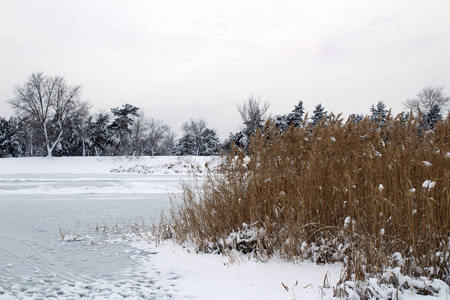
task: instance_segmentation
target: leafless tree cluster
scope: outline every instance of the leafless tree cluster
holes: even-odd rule
[[[153,156],[158,155],[171,155],[175,146],[175,134],[164,121],[145,117],[144,112],[140,112],[137,117],[134,118],[132,129],[132,138],[135,150],[134,155],[149,155]]]

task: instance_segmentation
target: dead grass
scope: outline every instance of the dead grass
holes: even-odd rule
[[[210,173],[202,186],[185,185],[182,202],[174,207],[169,217],[164,218],[155,232],[160,239],[172,238],[181,243],[193,243],[199,251],[224,253],[228,250],[235,249],[265,259],[275,254],[290,260],[310,259],[320,263],[342,261],[346,267],[341,280],[363,280],[369,276],[380,274],[388,267],[400,267],[403,274],[415,277],[425,276],[450,282],[449,247],[450,219],[450,118],[438,123],[435,130],[418,136],[418,119],[411,119],[403,124],[399,118],[388,117],[387,124],[381,129],[367,119],[359,123],[349,120],[345,123],[338,116],[314,128],[291,128],[281,134],[271,121],[267,123],[262,133],[258,132],[251,141],[248,153],[235,146],[219,170]]]

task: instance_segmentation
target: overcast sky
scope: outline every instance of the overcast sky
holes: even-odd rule
[[[41,71],[48,75],[64,75],[69,84],[83,85],[83,98],[93,104],[92,113],[129,103],[142,108],[147,116],[164,120],[175,130],[179,131],[181,124],[191,118],[205,118],[209,127],[216,129],[221,139],[238,130],[240,121],[236,105],[255,94],[271,104],[270,111],[272,115],[289,113],[300,100],[304,101],[307,110],[311,112],[318,103],[322,103],[328,111],[369,114],[369,107],[382,99],[395,114],[404,110],[403,103],[407,98],[413,98],[424,86],[439,85],[446,87],[444,92],[450,94],[450,0],[408,1],[344,1],[296,0],[260,1],[165,0],[153,1],[73,0],[0,0],[0,116],[8,117],[14,113],[6,101],[12,97],[14,85],[25,83],[30,73]]]

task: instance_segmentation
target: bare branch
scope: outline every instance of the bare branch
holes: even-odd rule
[[[243,102],[242,104],[238,104],[237,107],[244,125],[249,132],[249,134],[253,134],[256,130],[258,128],[262,126],[265,120],[265,116],[270,106],[268,102],[261,103],[260,98],[256,98],[253,94],[248,100]]]
[[[443,91],[444,88],[442,86],[432,87],[434,86],[429,86],[424,88],[421,92],[417,94],[417,98],[413,99],[407,99],[404,104],[407,108],[412,110],[416,114],[422,113],[423,114],[427,114],[434,108],[432,107],[437,107],[441,109],[441,111],[445,110],[450,104],[450,97],[444,94]]]
[[[14,92],[14,97],[8,101],[17,114],[33,121],[38,125],[44,137],[47,148],[47,155],[51,156],[54,148],[60,141],[67,122],[72,116],[78,114],[78,110],[86,110],[88,106],[87,102],[81,102],[81,86],[70,87],[62,76],[46,76],[41,72],[39,73],[32,73],[25,84],[21,86],[16,86]],[[56,122],[52,129],[53,132],[49,132],[49,122]]]

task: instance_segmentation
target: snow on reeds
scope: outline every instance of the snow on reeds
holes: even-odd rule
[[[182,200],[161,223],[155,232],[159,238],[172,238],[179,243],[193,243],[199,251],[221,253],[238,250],[264,260],[276,255],[294,261],[309,259],[319,263],[344,262],[340,287],[336,287],[336,295],[347,295],[344,282],[366,281],[370,278],[383,279],[382,275],[394,268],[409,278],[425,277],[450,283],[450,200],[449,196],[450,180],[450,118],[439,122],[433,132],[425,132],[419,135],[419,119],[412,119],[403,123],[400,118],[388,117],[387,123],[381,129],[367,118],[358,124],[349,119],[346,123],[334,115],[330,120],[315,127],[292,128],[282,133],[269,121],[262,132],[258,132],[251,141],[248,153],[237,147],[226,157],[220,169],[210,173],[202,186],[185,185]],[[349,283],[348,290],[356,289]]]

